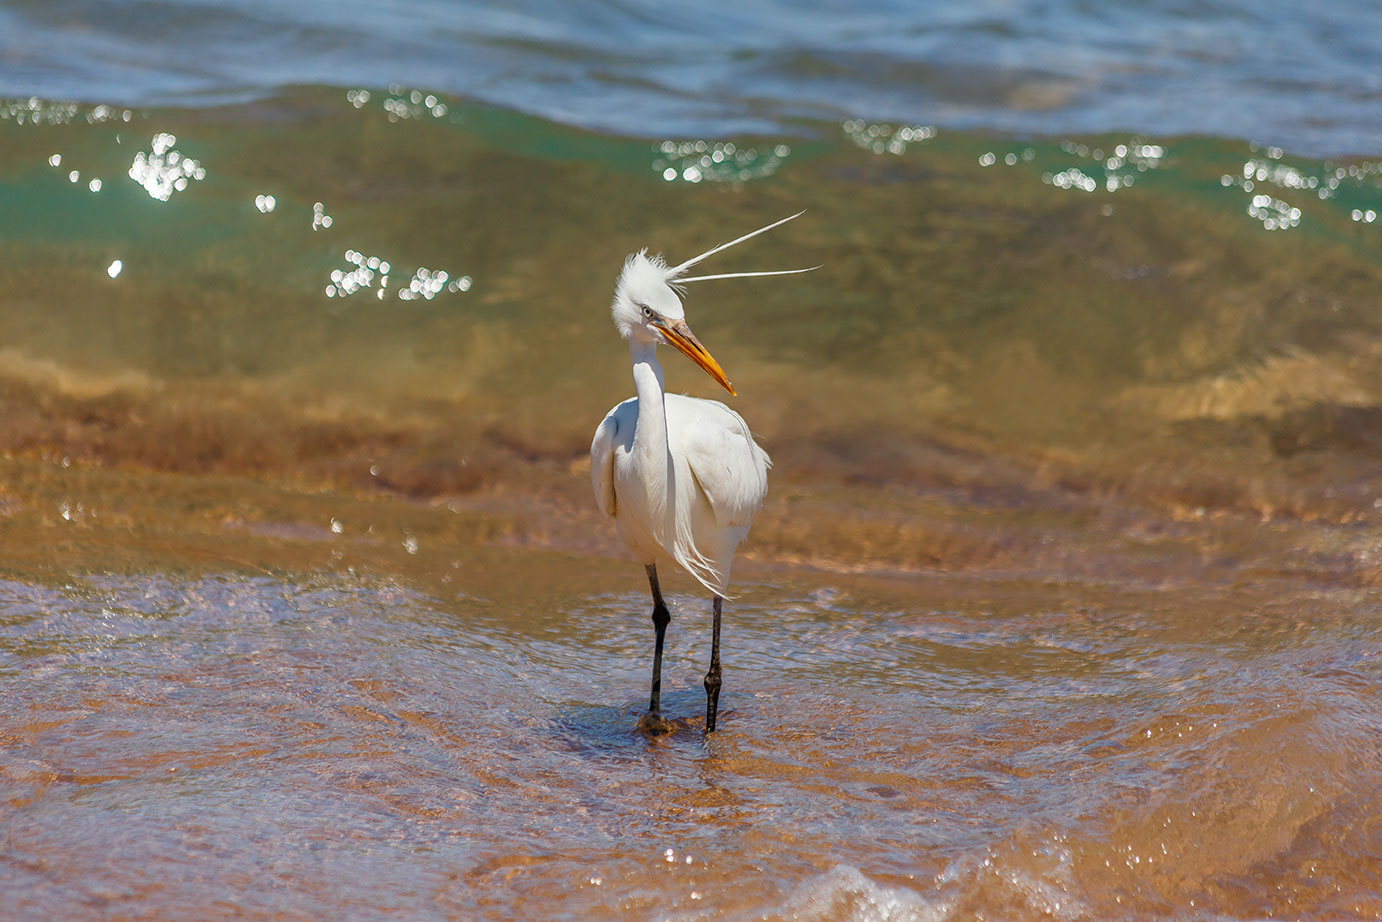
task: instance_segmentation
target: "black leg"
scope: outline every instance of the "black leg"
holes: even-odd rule
[[[661,594],[655,566],[650,564],[646,568],[654,604],[652,619],[655,629],[655,646],[649,710],[639,722],[639,726],[646,731],[655,734],[670,733],[671,727],[661,716],[660,705],[662,660],[666,628],[672,619]]]
[[[720,640],[722,598],[718,595],[713,598],[713,618],[711,662],[704,681],[707,697],[706,733],[715,730],[719,695],[722,683],[719,648]]]

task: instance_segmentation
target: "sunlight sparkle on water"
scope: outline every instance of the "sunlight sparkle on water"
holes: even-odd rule
[[[1322,201],[1335,200],[1341,194],[1375,183],[1377,177],[1382,174],[1382,163],[1366,162],[1337,167],[1325,162],[1322,170],[1310,170],[1282,162],[1284,153],[1280,147],[1267,147],[1264,152],[1260,145],[1253,143],[1249,147],[1253,155],[1246,158],[1238,172],[1221,174],[1220,183],[1225,188],[1235,188],[1251,195],[1245,211],[1249,216],[1260,221],[1266,230],[1292,229],[1300,224],[1303,210],[1273,195],[1263,194],[1261,187],[1269,185],[1294,192],[1306,194],[1308,198]],[[1376,213],[1366,208],[1352,208],[1350,215],[1352,222],[1371,223],[1367,215]]]
[[[256,209],[261,213],[267,214],[275,210],[276,204],[276,198],[272,195],[259,194],[255,197],[254,202]]]
[[[409,90],[397,84],[392,84],[389,89],[391,95],[384,100],[383,106],[391,122],[407,119],[419,119],[429,115],[435,118],[441,118],[448,113],[449,107],[434,94],[415,89]]]
[[[1034,148],[1027,147],[1020,152],[1010,152],[1004,155],[1003,162],[1006,166],[1014,166],[1020,162],[1030,162],[1036,157]],[[997,155],[991,151],[987,151],[978,158],[979,164],[984,167],[994,166],[998,161]]]
[[[132,120],[133,113],[127,109],[121,110],[109,105],[102,104],[94,107],[86,114],[86,121],[90,124],[98,124],[106,122],[121,121],[128,123]]]
[[[108,267],[106,271],[108,275],[112,280],[119,276],[123,268],[123,264],[122,260],[116,259]]]
[[[431,270],[426,267],[420,267],[406,289],[399,290],[398,297],[402,300],[413,300],[420,298],[430,301],[444,290],[451,293],[455,293],[469,291],[473,281],[468,275],[453,279],[445,270]]]
[[[654,150],[662,155],[653,161],[652,167],[665,181],[672,182],[679,180],[694,184],[702,182],[722,182],[739,183],[772,175],[792,152],[787,144],[778,144],[771,148],[741,147],[732,142],[698,140],[666,140],[654,146]]]
[[[78,103],[46,100],[37,97],[30,97],[19,100],[0,100],[0,120],[12,120],[21,125],[66,125],[83,114],[81,107]],[[130,122],[133,117],[132,110],[120,109],[102,103],[86,111],[84,118],[87,123],[92,124],[114,121]]]
[[[206,171],[197,160],[184,157],[174,146],[177,140],[173,134],[159,133],[153,136],[151,143],[151,152],[139,152],[135,157],[128,174],[132,180],[141,185],[153,199],[167,202],[174,193],[184,191],[191,181],[202,181],[205,177]]]
[[[389,263],[376,256],[367,256],[359,251],[351,249],[344,253],[345,262],[353,269],[333,269],[330,275],[330,283],[326,287],[325,292],[328,298],[346,298],[362,290],[373,289],[375,278],[379,278],[380,286],[376,291],[378,298],[382,300],[388,283]]]
[[[391,84],[388,90],[389,95],[383,99],[382,106],[390,122],[421,119],[430,116],[437,119],[445,117],[450,111],[449,105],[434,93],[416,89],[410,90],[398,84]],[[347,91],[346,96],[347,101],[354,109],[362,109],[373,97],[369,90],[361,88]]]
[[[1247,208],[1247,214],[1263,222],[1264,230],[1284,230],[1296,227],[1300,224],[1301,211],[1286,202],[1264,194],[1259,194],[1254,196]]]
[[[14,100],[6,100],[0,103],[0,120],[14,120],[17,124],[46,125],[57,125],[69,123],[80,112],[77,103],[47,101],[37,97],[30,97],[26,99]]]
[[[333,222],[332,215],[326,214],[323,202],[315,202],[313,208],[313,214],[312,229],[315,231],[321,229],[329,229]]]
[[[1042,173],[1042,183],[1064,189],[1073,189],[1090,193],[1101,189],[1111,193],[1133,185],[1137,174],[1154,170],[1161,166],[1167,152],[1163,146],[1144,142],[1141,138],[1133,138],[1125,143],[1119,143],[1110,150],[1066,140],[1060,144],[1062,152],[1095,162],[1090,166],[1072,166],[1062,171]],[[1003,160],[1008,166],[1016,165],[1018,157],[1014,154],[1008,154]],[[1030,160],[1029,150],[1024,152],[1021,159]]]
[[[325,293],[328,298],[345,298],[365,290],[373,290],[377,299],[384,300],[388,287],[391,264],[377,256],[369,256],[352,248],[345,253],[346,268],[332,270]],[[421,299],[429,301],[443,293],[459,293],[468,291],[474,282],[469,275],[456,276],[444,270],[436,270],[420,266],[414,273],[407,286],[397,291],[396,298],[407,301]]]
[[[886,123],[869,123],[862,119],[851,119],[841,123],[842,132],[858,146],[879,155],[885,154],[902,155],[911,144],[927,141],[936,136],[937,128],[932,125],[893,125]]]

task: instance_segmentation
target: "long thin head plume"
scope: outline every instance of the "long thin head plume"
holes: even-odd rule
[[[719,245],[666,270],[666,278],[669,284],[679,286],[687,283],[710,280],[794,274],[812,271],[820,266],[797,269],[729,273],[692,277],[682,277],[682,273],[709,257],[775,228],[804,214],[804,210],[795,214],[741,236],[731,241]]]

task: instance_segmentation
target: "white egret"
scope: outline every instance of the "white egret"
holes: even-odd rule
[[[645,566],[652,594],[655,643],[649,710],[638,726],[656,735],[672,729],[660,712],[661,664],[665,634],[670,617],[659,587],[657,563],[680,565],[713,595],[712,659],[704,681],[707,696],[706,731],[714,731],[721,680],[719,652],[722,600],[727,591],[733,555],[745,536],[765,497],[770,460],[739,415],[721,402],[665,393],[663,375],[655,350],[659,344],[671,345],[703,369],[733,396],[736,392],[720,366],[689,329],[678,293],[685,284],[715,279],[789,274],[811,270],[801,269],[686,277],[686,270],[708,257],[799,216],[800,212],[673,266],[643,250],[629,256],[619,277],[611,311],[615,326],[630,346],[636,395],[613,408],[598,426],[591,445],[591,479],[598,505],[616,524],[621,540]]]

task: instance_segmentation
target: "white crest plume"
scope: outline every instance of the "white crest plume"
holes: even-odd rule
[[[667,282],[678,286],[693,282],[733,278],[771,276],[804,273],[821,267],[819,266],[796,269],[728,273],[693,277],[681,277],[682,273],[709,257],[779,226],[804,214],[805,210],[741,236],[731,241],[716,246],[675,266],[665,270]]]

